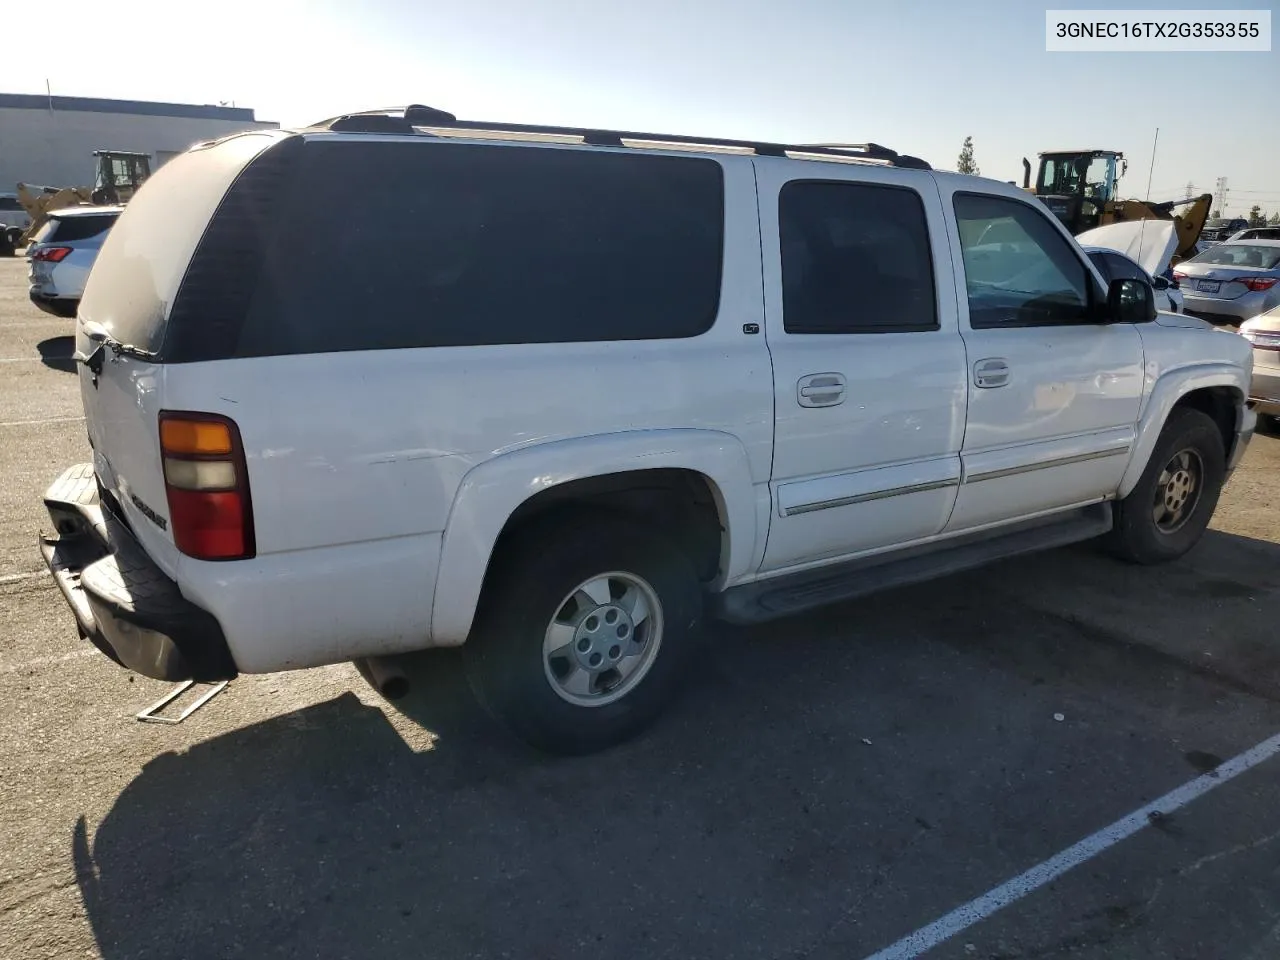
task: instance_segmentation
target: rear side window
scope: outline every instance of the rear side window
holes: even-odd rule
[[[234,354],[248,356],[439,346],[681,338],[697,336],[712,327],[719,301],[723,239],[723,190],[720,164],[706,159],[558,149],[432,143],[308,142],[267,256]]]
[[[23,209],[21,205],[15,197],[8,197],[0,196],[0,212],[22,211]]]
[[[932,330],[938,328],[935,285],[925,213],[921,199],[912,189],[894,186],[814,181],[789,181],[779,195],[779,220],[785,332],[795,334],[875,333]]]
[[[1128,258],[1117,254],[1106,254],[1109,267],[1109,279],[1127,279],[1140,280],[1150,283],[1151,279],[1145,272],[1140,265]]]
[[[41,228],[36,237],[36,242],[47,243],[55,242],[68,243],[87,240],[105,233],[116,222],[117,214],[85,215],[61,218],[53,217]]]
[[[1109,282],[1112,278],[1111,273],[1111,268],[1106,255],[1100,252],[1093,251],[1086,254],[1093,265],[1101,274],[1104,280]]]

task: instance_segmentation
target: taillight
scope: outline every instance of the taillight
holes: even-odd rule
[[[252,515],[246,463],[238,427],[228,418],[215,414],[165,411],[159,417],[160,441],[171,527],[175,544],[182,553],[200,560],[230,560],[251,558],[255,553]]]
[[[1277,279],[1273,278],[1252,277],[1250,278],[1242,278],[1238,281],[1245,285],[1250,292],[1261,292],[1269,289],[1277,283]]]
[[[1174,281],[1182,282],[1187,279],[1187,275],[1182,272],[1174,271],[1172,275]]]
[[[36,261],[45,261],[57,263],[61,261],[72,252],[72,248],[68,247],[48,247],[37,250],[32,256],[32,259]]]

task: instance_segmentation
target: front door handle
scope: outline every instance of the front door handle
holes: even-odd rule
[[[1009,366],[1003,358],[990,358],[981,360],[974,364],[973,371],[975,385],[979,388],[995,388],[1007,385],[1010,378]]]
[[[843,402],[846,383],[845,377],[838,373],[822,373],[804,376],[797,383],[797,401],[801,407],[826,407],[838,405]]]

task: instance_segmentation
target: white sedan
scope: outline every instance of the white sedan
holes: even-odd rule
[[[1280,305],[1241,323],[1239,334],[1252,343],[1254,364],[1249,398],[1259,414],[1275,419],[1280,417]]]

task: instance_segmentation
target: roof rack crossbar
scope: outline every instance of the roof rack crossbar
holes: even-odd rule
[[[793,153],[840,158],[882,161],[898,167],[929,170],[931,165],[919,158],[902,154],[876,143],[850,144],[792,144],[656,133],[457,119],[452,113],[414,103],[406,107],[350,113],[316,124],[315,128],[355,132],[412,132],[415,127],[535,134],[578,137],[588,144],[619,147],[630,141],[659,144],[664,143],[749,150],[761,156],[786,156]]]

